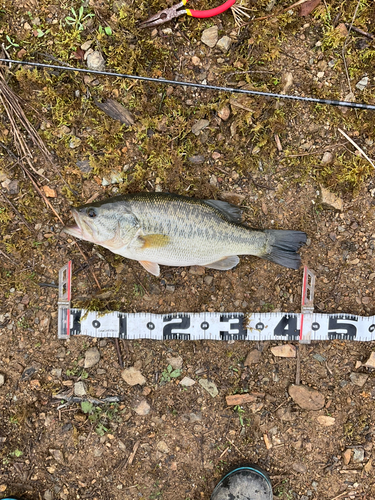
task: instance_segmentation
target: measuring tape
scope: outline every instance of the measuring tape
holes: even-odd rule
[[[181,313],[165,314],[112,312],[108,313],[92,312],[70,307],[72,266],[70,260],[59,272],[58,331],[58,339],[67,339],[72,336],[83,335],[99,338],[142,339],[163,340],[239,340],[258,341],[271,340],[298,341],[302,343],[309,343],[314,340],[346,340],[369,341],[375,340],[375,316],[365,317],[348,314],[314,314],[313,304],[315,285],[315,274],[305,266],[302,287],[301,313]]]

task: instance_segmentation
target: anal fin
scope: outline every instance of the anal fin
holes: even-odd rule
[[[139,262],[147,271],[153,275],[158,277],[160,274],[160,268],[158,264],[156,263],[151,262],[147,261],[139,261]]]
[[[233,268],[238,264],[240,260],[238,256],[228,256],[230,257],[225,257],[215,262],[205,265],[205,267],[213,269],[225,271],[225,270],[229,270]]]

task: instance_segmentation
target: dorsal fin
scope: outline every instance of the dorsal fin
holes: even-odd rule
[[[220,211],[223,216],[230,222],[240,223],[242,218],[242,213],[241,209],[237,206],[224,201],[216,200],[203,200],[205,204],[206,204]]]

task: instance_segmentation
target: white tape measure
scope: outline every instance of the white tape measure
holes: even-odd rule
[[[375,340],[375,316],[365,317],[347,314],[318,314],[313,312],[313,304],[315,281],[315,274],[305,267],[303,276],[301,313],[181,313],[165,314],[112,312],[108,313],[90,312],[80,309],[70,308],[71,292],[71,261],[59,271],[59,294],[58,339],[65,339],[77,335],[84,335],[101,338],[172,340],[244,340],[255,341],[274,340],[297,341],[304,343],[309,343],[314,340],[347,340],[370,341]]]

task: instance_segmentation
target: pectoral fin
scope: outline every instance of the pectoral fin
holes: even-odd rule
[[[170,239],[168,236],[161,234],[146,234],[148,235],[143,235],[139,237],[143,242],[142,249],[149,248],[160,248],[165,246],[169,243]]]
[[[139,261],[140,264],[150,273],[155,276],[159,276],[160,274],[160,268],[158,264],[156,263],[151,262],[147,261]]]
[[[231,256],[227,257],[224,257],[224,258],[210,264],[205,265],[205,267],[213,269],[225,271],[225,270],[229,270],[233,268],[238,264],[240,260],[238,256]]]

